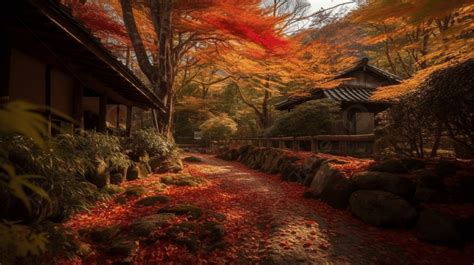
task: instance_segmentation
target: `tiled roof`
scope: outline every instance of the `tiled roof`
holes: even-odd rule
[[[297,105],[301,104],[307,101],[318,99],[327,98],[340,102],[349,103],[363,103],[380,104],[384,104],[387,102],[379,101],[375,101],[370,98],[374,92],[376,88],[371,87],[352,85],[346,84],[342,84],[334,88],[328,89],[312,89],[310,93],[302,96],[294,96],[290,97],[285,100],[275,104],[275,108],[278,110],[290,109]]]

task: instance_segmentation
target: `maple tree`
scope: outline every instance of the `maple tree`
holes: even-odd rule
[[[381,53],[393,73],[404,76],[407,80],[400,85],[384,88],[374,95],[375,99],[395,97],[414,89],[434,71],[448,67],[451,63],[461,62],[473,56],[474,51],[472,43],[473,20],[472,15],[474,8],[472,1],[465,0],[455,1],[423,1],[369,1],[352,14],[351,20],[362,24],[368,29],[367,36],[362,42],[367,45],[381,45]]]
[[[96,33],[101,37],[101,32],[106,32],[105,28],[110,28],[111,25],[101,22],[107,18],[100,12],[91,12],[96,15],[90,15],[88,8],[96,10],[97,5],[108,10],[109,20],[118,17],[123,18],[123,24],[119,31],[124,27],[134,52],[135,58],[140,69],[154,89],[160,96],[167,107],[166,117],[154,118],[156,124],[162,132],[170,133],[174,108],[175,92],[175,78],[182,69],[187,67],[194,53],[201,49],[212,49],[217,52],[223,47],[228,47],[237,42],[251,42],[262,48],[258,51],[281,52],[281,47],[286,45],[284,38],[274,30],[274,26],[278,23],[278,19],[266,15],[266,11],[259,6],[259,1],[248,0],[243,1],[157,1],[137,2],[128,0],[114,1],[100,0],[93,4],[85,3],[73,5],[79,18],[83,20]],[[234,13],[245,14],[245,19],[227,16]],[[107,38],[114,38],[110,34]]]

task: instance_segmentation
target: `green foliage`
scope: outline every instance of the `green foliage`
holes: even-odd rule
[[[123,139],[123,145],[129,155],[134,159],[135,159],[145,154],[147,154],[151,157],[165,158],[176,155],[177,151],[177,145],[171,141],[164,136],[151,129],[152,130],[139,130],[132,133],[131,137]]]
[[[16,175],[14,167],[8,164],[3,164],[1,167],[7,174],[0,172],[0,176],[4,179],[9,179],[8,184],[11,194],[22,201],[27,208],[30,213],[31,209],[31,204],[29,198],[24,189],[24,186],[30,190],[41,197],[49,201],[49,197],[47,193],[40,187],[30,182],[29,179],[39,179],[44,178],[40,176],[28,175]]]
[[[272,127],[268,128],[265,133],[268,136],[287,136],[308,135],[329,134],[331,129],[332,124],[340,120],[340,108],[339,104],[333,101],[324,99],[325,100],[319,100],[309,101],[284,114],[277,118]]]
[[[35,145],[33,141],[24,137],[18,136],[0,138],[0,145],[4,151],[3,160],[10,162],[21,175],[36,175],[47,176],[42,179],[28,179],[49,193],[51,198],[51,204],[42,196],[26,193],[27,196],[34,198],[33,210],[28,219],[39,220],[48,217],[61,220],[78,211],[87,209],[97,200],[109,197],[100,193],[94,185],[85,182],[85,175],[95,169],[94,159],[101,159],[106,161],[109,170],[129,167],[131,162],[125,154],[118,137],[95,133],[87,133],[83,136],[63,134],[51,139],[49,149],[42,149]],[[15,206],[15,200],[11,198],[1,208],[8,209]],[[32,187],[27,186],[30,190],[35,191]],[[11,197],[15,193],[9,193]]]
[[[48,243],[47,234],[45,233],[35,233],[30,227],[13,222],[1,221],[0,224],[0,260],[12,264],[15,262],[15,257],[24,257],[28,255],[36,256],[39,255],[45,251]]]
[[[226,115],[220,115],[209,119],[200,126],[203,135],[203,139],[208,140],[219,140],[228,139],[237,132],[237,123],[232,119]]]

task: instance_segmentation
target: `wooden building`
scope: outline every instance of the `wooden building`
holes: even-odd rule
[[[331,88],[314,88],[310,90],[302,96],[290,96],[285,100],[276,104],[275,106],[277,110],[290,110],[303,103],[312,100],[327,98],[340,102],[342,111],[342,124],[335,126],[333,134],[369,134],[373,133],[374,127],[374,118],[375,114],[384,110],[390,105],[387,102],[377,101],[370,99],[375,90],[381,86],[399,84],[402,79],[377,67],[370,65],[367,58],[364,58],[353,67],[337,75],[334,79],[346,79],[338,86]]]
[[[21,99],[35,104],[49,106],[71,117],[78,122],[75,129],[89,129],[105,132],[108,124],[112,127],[119,127],[121,121],[126,121],[126,133],[130,134],[133,108],[164,110],[163,104],[155,93],[147,87],[125,66],[114,56],[80,23],[74,19],[67,8],[52,0],[15,0],[0,10],[0,33],[2,37],[0,44],[0,96],[3,101]],[[50,122],[62,127],[73,127],[59,117],[45,113]],[[116,119],[107,121],[107,116]]]

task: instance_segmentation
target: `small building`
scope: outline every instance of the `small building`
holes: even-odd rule
[[[342,83],[332,88],[314,88],[309,90],[303,96],[293,95],[289,97],[285,100],[276,104],[275,108],[280,111],[285,110],[289,111],[299,105],[307,101],[328,98],[341,103],[342,117],[342,123],[335,126],[333,130],[333,134],[372,134],[374,130],[374,118],[377,113],[389,108],[388,102],[372,100],[371,97],[376,89],[381,86],[393,85],[401,83],[401,78],[369,64],[368,58],[362,58],[355,66],[340,73],[333,79],[348,79],[342,81]]]
[[[157,95],[147,87],[124,65],[92,35],[90,31],[72,17],[70,10],[53,0],[15,0],[0,11],[0,33],[2,37],[0,44],[0,97],[2,102],[10,100],[24,100],[39,105],[50,107],[71,117],[78,122],[74,129],[90,129],[102,132],[117,129],[124,132],[120,122],[126,121],[126,133],[130,134],[132,123],[132,112],[134,108],[164,110],[163,104]],[[71,123],[47,112],[45,114],[50,123],[62,128],[73,128]]]

